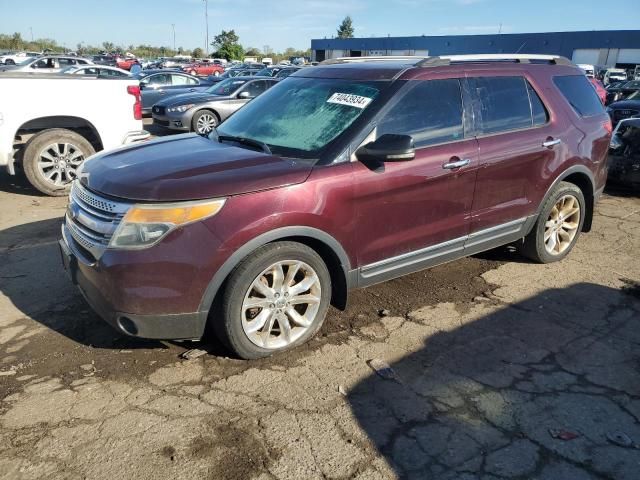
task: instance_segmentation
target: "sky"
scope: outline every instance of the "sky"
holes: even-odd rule
[[[308,49],[312,38],[331,38],[342,19],[349,14],[353,19],[356,37],[467,34],[538,32],[551,31],[640,29],[640,0],[617,0],[615,11],[599,0],[304,0],[208,0],[209,32],[210,39],[222,30],[235,29],[244,48],[253,47],[262,50],[266,45],[278,52],[287,48]],[[205,46],[205,0],[0,0],[0,33],[20,32],[25,39],[31,39],[31,28],[34,38],[52,38],[74,50],[79,42],[96,46],[107,40],[121,46],[144,44],[173,47],[173,24],[175,24],[176,45],[188,49]]]

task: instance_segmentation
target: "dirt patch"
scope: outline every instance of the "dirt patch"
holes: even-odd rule
[[[209,436],[202,436],[194,439],[189,450],[190,455],[200,459],[217,458],[216,462],[211,466],[209,479],[242,480],[251,478],[256,474],[265,471],[270,459],[269,455],[262,441],[251,433],[240,428],[236,424],[231,423],[224,427],[212,425],[213,434]],[[222,449],[224,454],[219,454]]]

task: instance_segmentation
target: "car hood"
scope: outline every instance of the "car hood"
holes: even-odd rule
[[[622,100],[611,104],[611,105],[608,106],[613,109],[636,109],[640,108],[640,100],[634,100],[636,99],[632,100]]]
[[[138,201],[180,201],[222,197],[287,186],[304,182],[312,170],[311,163],[292,160],[224,143],[218,143],[194,134],[184,134],[132,145],[96,155],[85,162],[80,177],[81,184],[96,192],[109,196]]]
[[[199,104],[208,102],[229,99],[225,96],[213,95],[208,93],[200,92],[189,92],[191,93],[178,94],[159,101],[155,105],[169,107],[188,104],[192,103]]]

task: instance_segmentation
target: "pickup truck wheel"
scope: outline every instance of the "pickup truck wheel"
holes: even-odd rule
[[[331,281],[329,272],[321,257],[312,249],[300,243],[285,241],[266,245],[248,256],[232,273],[225,288],[220,307],[221,317],[213,316],[214,328],[218,337],[238,356],[245,359],[256,359],[296,347],[311,338],[321,326],[327,313],[331,295]]]
[[[575,245],[582,229],[585,217],[585,202],[583,193],[576,185],[566,182],[560,182],[553,190],[544,203],[537,221],[533,229],[525,239],[521,249],[524,255],[539,263],[549,263],[561,260],[568,255]]]
[[[30,183],[42,193],[52,196],[62,196],[68,193],[71,183],[76,177],[76,170],[84,160],[95,152],[91,144],[82,136],[72,131],[64,129],[49,129],[34,135],[27,143],[24,151],[23,166],[26,175]]]
[[[211,111],[207,110],[203,110],[196,113],[192,120],[192,127],[194,131],[200,135],[208,135],[212,130],[218,126],[218,118],[216,114]]]

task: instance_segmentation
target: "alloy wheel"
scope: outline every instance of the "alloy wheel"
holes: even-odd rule
[[[544,241],[546,251],[552,255],[559,255],[566,251],[572,244],[578,232],[581,216],[580,205],[578,199],[572,195],[564,195],[554,205],[545,224]]]
[[[38,171],[47,182],[59,187],[67,184],[74,180],[77,176],[76,171],[85,158],[85,153],[72,143],[54,143],[43,148],[38,156]]]
[[[273,264],[256,277],[247,291],[242,306],[242,329],[252,343],[265,349],[274,350],[286,347],[302,337],[314,324],[320,306],[322,291],[319,277],[312,267],[302,261],[284,260]]]
[[[215,128],[217,123],[214,115],[209,113],[205,113],[198,118],[196,124],[196,130],[198,134],[204,135],[208,134]]]

